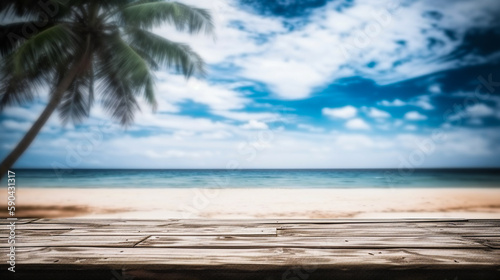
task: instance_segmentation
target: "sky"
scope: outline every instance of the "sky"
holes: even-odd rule
[[[410,1],[326,0],[232,0],[204,1],[185,0],[181,2],[209,9],[212,13],[216,29],[216,36],[178,34],[171,26],[160,26],[153,31],[170,39],[190,44],[206,61],[209,74],[204,78],[185,78],[167,69],[157,72],[156,91],[159,107],[155,114],[143,103],[133,125],[125,129],[111,120],[106,112],[98,105],[93,108],[89,119],[77,125],[62,125],[56,113],[49,121],[33,144],[14,166],[20,168],[216,168],[228,169],[261,168],[397,168],[404,169],[442,167],[500,167],[500,11],[500,2],[496,0]],[[47,92],[40,92],[36,102],[6,109],[0,115],[0,157],[5,157],[37,118],[47,101]]]

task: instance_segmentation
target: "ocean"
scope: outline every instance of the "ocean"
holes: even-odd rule
[[[57,188],[330,188],[436,188],[440,187],[447,188],[457,187],[500,188],[500,169],[421,169],[409,170],[387,169],[254,169],[234,170],[212,169],[172,169],[164,170],[96,169],[60,170],[44,169],[13,169],[16,174],[16,187]],[[5,177],[1,184],[7,186]]]

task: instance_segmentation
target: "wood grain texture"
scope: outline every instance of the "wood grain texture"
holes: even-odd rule
[[[429,267],[436,269],[500,269],[500,251],[496,250],[470,249],[357,249],[327,249],[293,248],[229,249],[179,248],[118,248],[74,247],[22,247],[17,250],[19,262],[23,264],[24,269],[33,269],[46,267],[74,269],[123,269],[121,268],[162,270],[175,269],[219,269],[260,270],[307,265],[323,269],[339,269],[346,270],[369,269],[411,269]]]
[[[84,270],[91,275],[96,272],[114,270],[134,271],[141,275],[157,275],[158,279],[204,279],[193,276],[195,272],[211,272],[215,277],[210,279],[240,279],[239,273],[259,273],[258,279],[281,279],[279,273],[294,267],[313,267],[315,271],[320,271],[330,279],[343,275],[348,279],[350,275],[364,271],[394,272],[408,271],[415,275],[420,271],[449,272],[464,272],[459,275],[479,275],[486,279],[500,275],[500,220],[429,219],[375,220],[111,220],[55,219],[21,219],[16,226],[16,260],[26,275],[34,275],[41,271],[60,271],[63,279],[72,279]],[[5,270],[7,266],[6,258],[8,231],[6,224],[0,228],[0,269]]]
[[[429,223],[460,222],[467,222],[478,221],[482,223],[484,222],[495,222],[500,223],[498,220],[479,220],[457,219],[242,219],[174,219],[152,220],[146,220],[130,219],[128,220],[116,219],[45,219],[36,219],[36,223],[41,224],[114,224],[138,224],[142,225],[149,224],[172,224],[176,223],[182,225],[239,225],[243,224],[247,225],[256,224],[371,224],[375,223],[379,225],[387,223]]]
[[[70,236],[52,236],[48,235],[26,236],[21,235],[21,236],[16,237],[16,247],[42,247],[46,246],[57,247],[132,247],[146,238],[142,236]],[[0,241],[0,248],[6,248],[11,246],[7,242],[7,238],[1,236]]]
[[[223,235],[234,236],[276,236],[276,228],[272,227],[245,227],[231,226],[209,227],[196,227],[192,228],[188,227],[181,228],[175,227],[147,227],[136,226],[132,227],[121,227],[117,228],[115,227],[93,228],[80,228],[69,231],[64,235],[143,235],[175,235],[198,236],[219,236]]]
[[[16,222],[14,223],[19,224],[23,224],[32,222],[38,220],[37,218],[26,219],[24,218],[20,218],[14,221]],[[9,223],[13,221],[14,220],[7,220],[5,217],[4,219],[0,219],[0,226],[5,225],[11,224]]]
[[[396,236],[447,236],[493,236],[500,235],[499,229],[494,227],[480,227],[466,228],[444,227],[429,228],[409,227],[380,227],[376,226],[364,229],[356,228],[344,228],[340,229],[334,228],[317,228],[312,226],[307,228],[278,228],[277,231],[278,236],[301,236],[308,237],[347,236],[387,236],[385,237]]]
[[[465,238],[453,237],[430,237],[426,236],[410,237],[342,237],[297,237],[293,236],[263,237],[255,238],[251,237],[231,236],[151,236],[135,246],[137,247],[181,248],[211,248],[215,249],[224,248],[273,248],[277,247],[284,248],[310,248],[349,249],[406,248],[427,249],[431,248],[435,249],[444,248],[466,248],[487,249],[487,246],[475,240]]]

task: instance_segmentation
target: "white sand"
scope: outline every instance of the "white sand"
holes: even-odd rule
[[[17,216],[42,217],[124,218],[135,219],[200,218],[370,218],[436,218],[443,217],[466,218],[500,218],[500,189],[325,189],[131,189],[61,189],[19,188],[17,194]],[[1,208],[5,209],[6,191],[0,193]],[[5,216],[6,210],[0,214]]]

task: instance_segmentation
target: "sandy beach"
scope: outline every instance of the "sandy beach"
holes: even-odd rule
[[[131,189],[91,189],[41,188],[18,188],[16,195],[16,217],[51,217],[106,218],[141,219],[201,218],[212,219],[239,218],[373,218],[428,218],[450,217],[463,218],[500,218],[500,189],[387,189]],[[1,208],[6,209],[6,192],[0,194]],[[1,211],[0,215],[5,218],[8,211]]]

